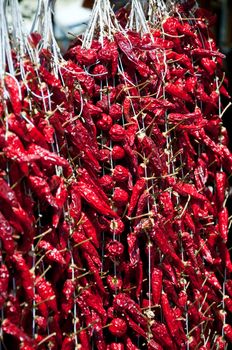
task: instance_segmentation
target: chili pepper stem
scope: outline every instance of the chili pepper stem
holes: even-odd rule
[[[55,336],[56,336],[56,332],[55,332],[51,334],[50,334],[38,343],[37,346],[39,346],[46,342],[51,338]]]

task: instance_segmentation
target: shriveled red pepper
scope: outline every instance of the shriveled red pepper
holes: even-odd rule
[[[44,240],[41,240],[38,244],[38,248],[43,250],[45,253],[48,260],[48,261],[57,263],[61,265],[65,265],[66,264],[65,260],[62,255],[57,248],[53,247],[50,243]]]
[[[20,87],[19,83],[16,78],[10,75],[6,75],[4,79],[5,84],[8,92],[12,108],[14,112],[17,116],[19,116],[22,109],[22,105],[20,96],[21,92],[20,91]]]
[[[151,278],[152,284],[152,298],[154,305],[159,305],[160,303],[161,294],[162,290],[162,283],[163,275],[162,271],[158,268],[154,268],[152,272]]]

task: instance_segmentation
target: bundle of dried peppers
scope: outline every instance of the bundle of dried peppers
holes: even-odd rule
[[[0,243],[1,263],[0,267],[1,349],[50,350],[134,350],[138,349],[173,350],[225,350],[232,342],[232,329],[229,318],[232,311],[232,266],[228,242],[230,220],[226,204],[229,194],[229,177],[232,171],[232,156],[228,146],[228,136],[222,122],[223,115],[230,106],[227,82],[223,69],[223,55],[218,50],[210,30],[215,20],[214,16],[199,7],[195,1],[177,1],[149,0],[145,9],[135,0],[115,15],[108,0],[96,0],[86,33],[74,41],[63,58],[54,37],[52,21],[53,1],[39,0],[37,12],[30,35],[25,34],[17,0],[9,0],[8,8],[0,0],[0,117]],[[13,19],[10,27],[7,21],[9,15]]]

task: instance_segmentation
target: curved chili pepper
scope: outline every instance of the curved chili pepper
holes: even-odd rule
[[[20,87],[19,82],[18,84],[16,78],[13,77],[9,75],[6,75],[4,79],[5,85],[8,92],[12,108],[15,114],[18,116],[20,115],[22,108],[21,100],[20,95],[20,90],[19,92]]]
[[[130,217],[132,214],[137,204],[139,196],[140,196],[145,189],[146,185],[146,182],[144,178],[142,178],[137,181],[133,188],[132,193],[129,204],[128,209],[128,214],[126,214]]]
[[[169,303],[168,298],[166,293],[162,293],[161,298],[161,305],[165,321],[166,321],[168,329],[179,345],[183,344],[184,341],[185,343],[186,338],[185,333],[181,324],[181,322],[176,319],[173,311]]]
[[[54,262],[59,264],[60,265],[65,265],[66,263],[66,262],[62,255],[59,251],[58,249],[53,246],[48,242],[44,240],[41,240],[38,244],[38,248],[42,250],[44,250],[46,257],[47,258],[49,262]]]
[[[69,336],[66,336],[63,341],[62,343],[61,350],[74,350],[75,348],[75,343],[73,337]]]
[[[82,212],[81,215],[81,220],[82,226],[87,237],[87,238],[91,238],[91,242],[95,245],[96,248],[99,248],[99,240],[96,229],[93,224],[85,213]]]
[[[151,274],[152,288],[152,298],[154,305],[159,305],[160,303],[161,294],[162,290],[162,285],[163,275],[162,271],[158,268],[153,268],[152,275]]]
[[[13,236],[13,229],[9,223],[5,218],[1,212],[0,213],[0,237],[4,248],[7,254],[12,255],[14,251],[15,246]]]
[[[93,280],[94,279],[99,290],[104,296],[106,293],[103,282],[100,276],[98,268],[95,265],[91,257],[87,252],[83,251],[82,254],[84,258],[86,261],[87,265],[93,276]]]
[[[14,337],[18,340],[25,345],[30,346],[31,346],[31,349],[35,348],[34,345],[34,340],[29,337],[24,331],[7,319],[4,319],[2,323],[2,328],[3,332]]]
[[[129,337],[127,337],[126,340],[126,350],[139,350],[133,343]]]
[[[40,276],[38,276],[35,281],[35,286],[38,294],[41,298],[48,306],[49,308],[55,312],[57,312],[57,309],[56,296],[52,286],[50,282],[47,281],[44,277]]]
[[[117,213],[116,213],[109,207],[107,203],[103,202],[101,198],[91,189],[90,189],[86,183],[80,181],[80,182],[77,183],[76,187],[81,196],[88,202],[91,207],[92,207],[98,212],[103,215],[105,215],[117,218],[118,217]]]
[[[127,205],[129,197],[127,192],[121,188],[119,187],[115,187],[113,197],[113,201],[115,206],[118,207],[122,207],[126,205]]]
[[[79,246],[80,250],[82,250],[89,254],[96,265],[100,268],[102,265],[99,255],[96,249],[92,243],[87,239],[86,240],[86,236],[76,230],[76,231],[73,232],[72,237],[72,238],[77,245]]]
[[[17,272],[19,273],[22,283],[22,287],[23,287],[29,301],[32,301],[34,297],[33,286],[34,285],[33,281],[33,277],[34,277],[29,268],[25,260],[22,255],[18,252],[15,252],[10,258],[10,259],[13,263]]]
[[[2,264],[0,268],[0,308],[2,308],[4,304],[7,297],[8,286],[9,282],[9,272],[6,266]]]
[[[227,242],[228,236],[228,210],[226,207],[219,211],[218,216],[218,222],[219,232],[224,242]]]

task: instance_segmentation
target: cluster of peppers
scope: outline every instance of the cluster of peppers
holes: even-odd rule
[[[103,350],[176,349],[223,350],[232,340],[232,328],[229,324],[228,314],[232,312],[232,265],[227,242],[229,221],[226,203],[228,196],[228,176],[232,170],[232,156],[228,148],[228,135],[222,124],[223,100],[229,99],[223,67],[223,56],[217,49],[209,29],[215,18],[191,1],[167,7],[162,1],[149,0],[146,20],[139,1],[133,0],[130,13],[128,8],[120,10],[115,18],[108,1],[96,0],[89,27],[84,38],[77,38],[66,53],[64,60],[55,49],[54,40],[47,47],[44,43],[45,32],[34,31],[26,38],[24,57],[13,48],[2,79],[0,110],[1,119],[0,138],[0,225],[1,259],[0,271],[1,345],[7,349],[70,350]],[[50,0],[41,0],[47,17],[51,19]],[[53,37],[51,27],[49,37]]]

